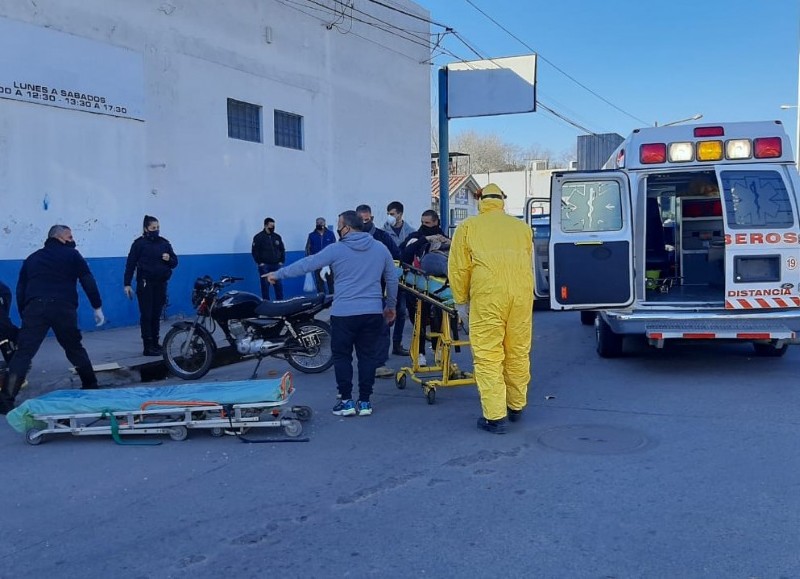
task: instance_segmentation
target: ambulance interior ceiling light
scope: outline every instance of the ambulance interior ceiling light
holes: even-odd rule
[[[669,162],[688,162],[694,160],[694,147],[692,142],[678,142],[669,144]]]

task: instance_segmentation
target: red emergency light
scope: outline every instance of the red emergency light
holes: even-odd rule
[[[665,143],[650,143],[648,144],[644,144],[640,146],[640,162],[643,164],[647,164],[662,163],[666,162],[667,156],[667,148]]]
[[[754,139],[754,158],[776,158],[782,156],[782,141],[780,137],[769,137],[767,138],[758,138]]]
[[[724,136],[724,128],[721,126],[712,126],[708,127],[698,127],[694,128],[694,138],[711,137],[719,137]]]

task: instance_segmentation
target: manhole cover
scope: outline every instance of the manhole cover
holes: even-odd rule
[[[645,435],[634,430],[606,425],[574,425],[553,428],[541,434],[538,438],[538,442],[545,446],[559,451],[586,454],[615,454],[633,452],[645,448],[649,441]]]

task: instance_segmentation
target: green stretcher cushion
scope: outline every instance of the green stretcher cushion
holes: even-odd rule
[[[451,288],[447,285],[447,279],[443,277],[429,276],[413,270],[404,271],[403,267],[398,267],[398,274],[401,284],[407,287],[411,287],[434,298],[442,302],[446,305],[453,305],[453,300]]]
[[[291,381],[278,378],[224,382],[187,384],[155,387],[139,387],[93,390],[58,390],[26,401],[6,415],[8,423],[18,432],[23,433],[33,427],[42,427],[42,423],[35,420],[34,415],[67,415],[112,412],[139,411],[143,403],[157,401],[174,401],[177,407],[182,402],[215,402],[221,405],[267,402],[279,402],[286,399],[291,388]],[[170,407],[160,404],[149,409]]]

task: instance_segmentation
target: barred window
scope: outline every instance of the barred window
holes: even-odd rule
[[[256,105],[232,99],[227,99],[228,131],[229,138],[239,139],[258,143],[262,142],[261,129],[261,107]]]
[[[453,208],[452,212],[453,216],[453,221],[457,223],[465,220],[468,216],[468,210],[465,208]]]
[[[274,125],[275,145],[299,150],[303,150],[303,117],[299,115],[282,111],[274,110]]]

